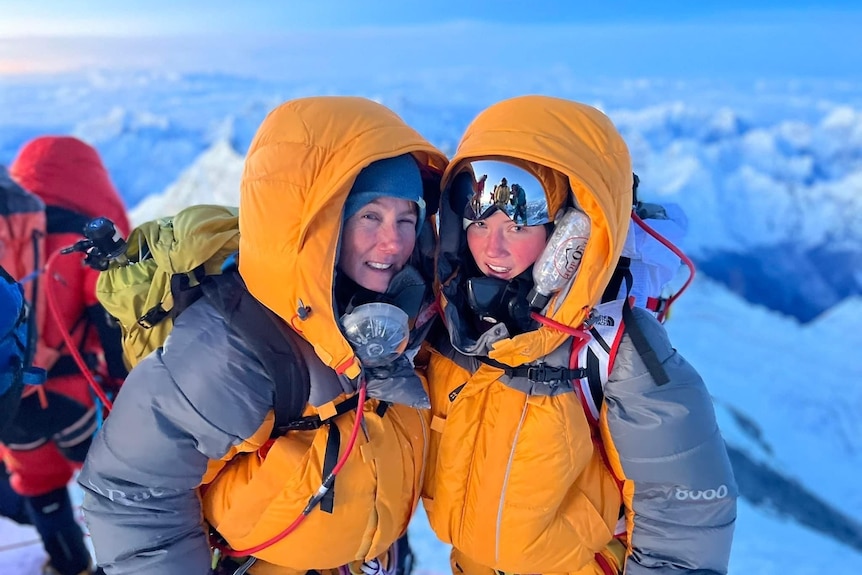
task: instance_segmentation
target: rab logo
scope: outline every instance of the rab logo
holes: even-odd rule
[[[681,488],[676,488],[674,497],[678,500],[683,501],[688,500],[695,501],[700,500],[709,501],[717,499],[722,499],[728,495],[728,489],[726,485],[722,484],[717,489],[697,490],[689,490]]]

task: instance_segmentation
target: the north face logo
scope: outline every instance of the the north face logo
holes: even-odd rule
[[[595,326],[601,326],[612,327],[615,325],[615,321],[612,316],[604,315],[598,315],[592,323]]]

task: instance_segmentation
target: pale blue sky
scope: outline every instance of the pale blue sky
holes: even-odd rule
[[[858,0],[722,0],[614,0],[582,2],[577,0],[442,0],[422,3],[405,0],[119,0],[3,0],[0,22],[0,73],[51,72],[85,69],[148,69],[282,75],[336,65],[347,71],[383,72],[417,66],[469,65],[489,68],[565,66],[576,73],[616,76],[725,77],[801,77],[858,78],[862,73],[862,5]]]
[[[862,8],[857,0],[795,0],[791,3],[784,0],[662,0],[654,3],[641,0],[610,0],[585,2],[576,0],[442,0],[432,2],[412,2],[404,0],[125,0],[3,0],[0,34],[7,36],[53,34],[95,35],[156,34],[184,34],[198,32],[275,32],[300,29],[340,28],[358,26],[395,26],[440,23],[467,20],[491,23],[516,24],[606,23],[729,22],[753,18],[763,22],[820,13],[825,10],[859,12]]]

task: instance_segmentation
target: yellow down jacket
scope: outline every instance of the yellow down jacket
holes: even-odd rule
[[[432,347],[427,367],[432,404],[432,443],[423,499],[432,527],[440,538],[454,546],[455,570],[476,574],[476,565],[511,573],[595,572],[594,556],[609,544],[620,515],[621,493],[592,438],[591,430],[575,392],[557,395],[526,394],[502,381],[503,371],[444,344]],[[529,96],[500,102],[480,114],[468,128],[444,176],[440,221],[441,252],[437,259],[437,283],[449,338],[456,342],[465,320],[457,310],[463,268],[458,257],[467,252],[460,212],[449,206],[448,186],[467,161],[506,156],[539,178],[545,186],[550,215],[563,207],[570,193],[592,221],[592,229],[578,275],[568,291],[550,302],[546,316],[565,325],[579,326],[590,308],[598,302],[612,274],[626,236],[631,206],[632,170],[626,145],[608,118],[592,107],[556,98]],[[497,362],[513,367],[540,360],[568,342],[568,334],[543,326],[536,330],[497,341],[487,356]]]
[[[359,368],[354,353],[339,328],[332,299],[335,264],[344,202],[359,171],[373,161],[412,152],[426,170],[439,171],[446,165],[446,158],[388,109],[364,99],[330,99],[308,99],[278,108],[264,122],[250,147],[241,184],[240,223],[240,272],[253,296],[294,326],[313,347],[317,358],[336,373],[355,376]],[[364,412],[369,438],[360,440],[337,479],[337,500],[331,513],[314,511],[300,529],[258,556],[278,564],[304,568],[318,568],[381,555],[403,533],[418,499],[424,463],[427,414],[395,404],[382,416],[376,415],[377,401],[368,401]],[[297,432],[276,440],[265,459],[256,456],[236,458],[213,479],[204,495],[204,515],[235,548],[251,547],[283,529],[300,513],[320,484],[330,430],[323,428],[314,432]],[[344,449],[355,418],[351,412],[335,420]],[[306,411],[326,418],[328,405]],[[297,310],[303,306],[312,310],[305,320],[298,319]]]
[[[204,298],[181,313],[162,350],[155,351],[134,368],[94,447],[80,480],[89,494],[84,505],[99,561],[115,573],[182,575],[207,572],[210,558],[202,517],[236,550],[257,546],[279,534],[299,516],[323,480],[328,444],[335,440],[339,456],[345,452],[356,415],[351,410],[316,430],[288,432],[263,450],[273,426],[273,383],[254,354]],[[249,148],[241,184],[239,271],[250,293],[301,335],[314,398],[323,395],[326,401],[310,402],[305,412],[326,418],[352,391],[344,387],[360,373],[360,365],[339,327],[332,293],[344,202],[360,170],[376,160],[411,153],[428,179],[426,201],[435,206],[439,182],[447,158],[384,106],[363,98],[319,97],[289,101],[268,114]],[[288,573],[330,568],[379,556],[404,532],[419,499],[428,441],[428,411],[393,405],[383,413],[375,399],[363,405],[366,426],[335,482],[332,509],[314,509],[292,534],[261,551],[251,573]]]

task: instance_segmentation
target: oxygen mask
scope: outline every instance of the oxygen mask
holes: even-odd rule
[[[408,314],[395,305],[379,302],[373,302],[360,305],[341,318],[342,331],[362,363],[368,396],[383,401],[424,409],[430,408],[430,400],[421,382],[415,373],[411,360],[406,353],[410,335]]]
[[[415,353],[415,348],[408,350],[412,328],[425,296],[426,284],[420,273],[408,265],[392,278],[386,293],[379,296],[384,300],[359,304],[341,317],[341,329],[362,364],[362,369],[369,397],[420,409],[427,409],[432,406],[424,387],[413,369],[412,357]]]
[[[409,318],[406,312],[394,305],[380,302],[373,302],[360,305],[341,317],[342,331],[364,366],[370,368],[386,366],[396,360],[406,350],[409,339]]]
[[[535,327],[530,316],[530,309],[526,297],[530,289],[530,281],[520,276],[511,280],[505,280],[493,277],[479,276],[466,280],[466,297],[468,305],[480,320],[492,323],[504,323],[511,333],[522,333]]]

